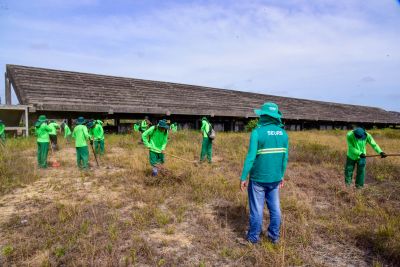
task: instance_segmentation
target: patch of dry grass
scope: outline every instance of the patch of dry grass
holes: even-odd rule
[[[56,154],[62,165],[59,169],[50,169],[41,173],[43,177],[38,182],[27,181],[27,190],[34,192],[30,198],[23,198],[17,203],[9,203],[10,194],[0,199],[0,211],[15,206],[14,211],[0,227],[0,265],[67,265],[130,266],[137,265],[160,266],[297,266],[301,265],[320,266],[342,266],[347,265],[364,266],[384,264],[395,265],[399,260],[399,213],[400,199],[399,162],[397,158],[375,159],[368,162],[366,188],[360,191],[344,187],[343,174],[346,147],[344,131],[290,132],[291,149],[289,166],[286,175],[286,184],[281,193],[281,202],[283,214],[282,237],[279,245],[273,245],[264,238],[258,245],[246,245],[244,238],[248,222],[248,207],[246,194],[239,192],[239,177],[247,149],[249,133],[219,133],[214,145],[215,163],[196,165],[166,156],[166,169],[159,177],[151,177],[147,151],[139,142],[139,135],[110,135],[106,137],[106,155],[100,158],[100,168],[94,168],[88,173],[81,173],[76,169],[73,146],[68,146],[61,140],[62,151]],[[171,135],[167,152],[190,160],[198,160],[200,152],[201,137],[197,132],[182,131]],[[373,131],[377,141],[385,151],[390,152],[390,148],[400,147],[396,131]],[[29,154],[34,156],[34,140],[29,139],[24,146],[17,142],[13,149],[17,155]],[[34,165],[36,159],[32,157],[29,164]]]

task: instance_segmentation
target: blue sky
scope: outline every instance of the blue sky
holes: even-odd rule
[[[400,111],[400,3],[394,0],[270,0],[222,1],[122,0],[0,0],[0,65],[4,71],[7,63],[105,74],[192,84],[278,95],[381,107],[388,110]],[[4,76],[0,75],[1,95],[4,103]]]

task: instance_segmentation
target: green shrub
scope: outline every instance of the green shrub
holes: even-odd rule
[[[248,132],[252,131],[257,125],[258,123],[258,119],[254,119],[250,120],[247,124],[246,123],[245,130]]]
[[[2,250],[2,254],[6,257],[10,256],[13,253],[14,249],[11,245],[7,245],[3,247]]]

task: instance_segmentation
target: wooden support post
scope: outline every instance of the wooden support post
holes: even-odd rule
[[[24,121],[25,125],[25,136],[28,137],[29,137],[29,114],[28,114],[29,112],[28,107],[25,107],[25,123]]]
[[[10,105],[12,104],[11,87],[10,82],[8,78],[7,73],[5,73],[5,103],[6,105]]]

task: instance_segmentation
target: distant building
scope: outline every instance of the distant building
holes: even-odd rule
[[[373,126],[384,127],[400,125],[400,116],[394,112],[389,112],[379,108],[326,102],[268,95],[214,88],[165,82],[75,72],[13,65],[6,65],[6,104],[11,104],[11,88],[13,88],[20,104],[29,106],[29,121],[35,120],[39,114],[44,114],[50,118],[68,119],[70,123],[72,119],[81,116],[88,118],[113,119],[117,128],[121,131],[124,127],[119,122],[125,119],[142,119],[146,114],[154,121],[160,118],[166,118],[179,123],[182,128],[199,128],[201,116],[209,116],[216,129],[222,131],[238,131],[244,129],[244,125],[251,119],[256,117],[253,110],[266,101],[273,101],[280,106],[286,126],[289,130],[347,128],[355,124],[361,124],[368,128]]]

